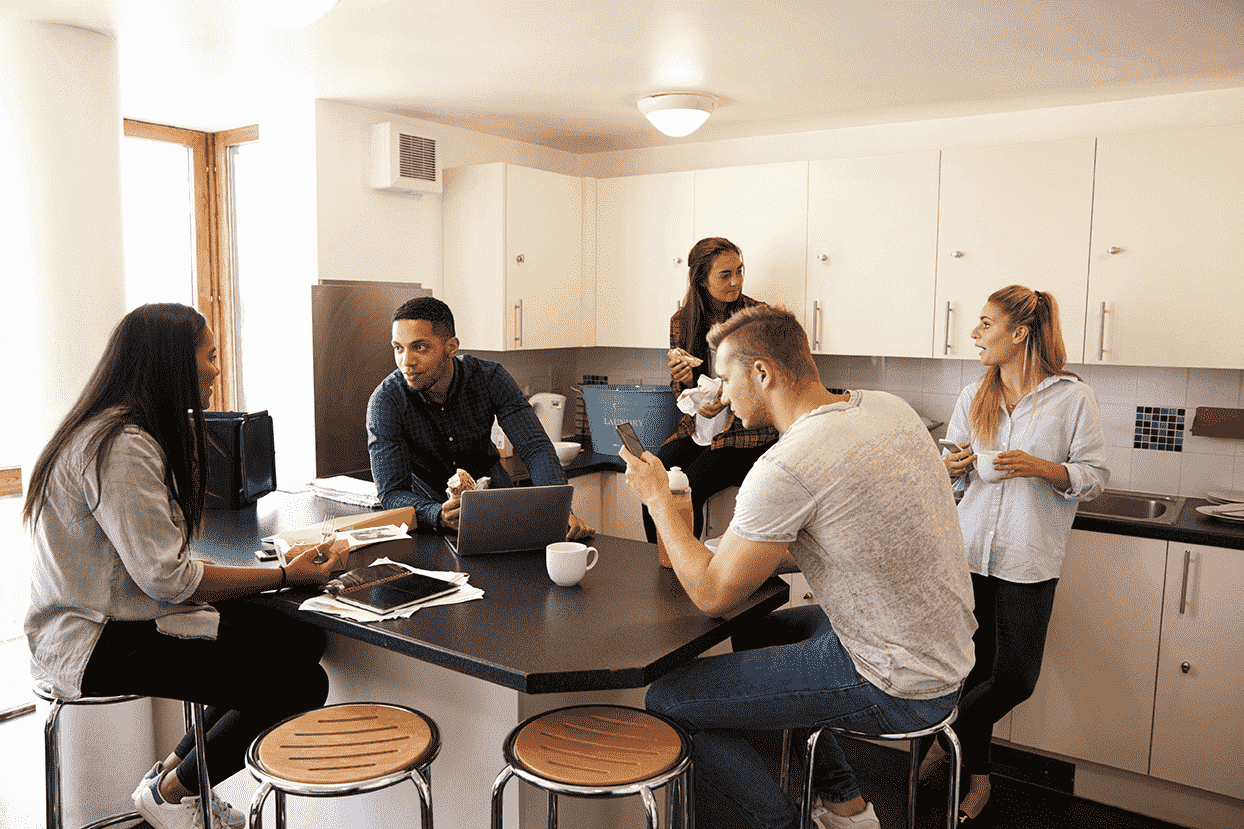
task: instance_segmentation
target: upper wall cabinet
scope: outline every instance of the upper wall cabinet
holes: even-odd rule
[[[1240,337],[1240,313],[1244,298],[1244,125],[1229,126],[1099,138],[1088,297],[1088,333],[1085,349],[1085,361],[1135,365],[1244,368],[1244,337]]]
[[[973,360],[978,354],[970,334],[990,293],[1015,283],[1053,294],[1060,305],[1062,329],[1070,363],[1082,362],[1090,224],[1093,214],[1094,139],[1072,140],[990,147],[949,149],[942,151],[939,233],[933,356]]]
[[[443,202],[444,268],[445,299],[455,313],[457,333],[463,348],[495,351],[583,346],[582,235],[582,179],[502,163],[445,169]]]
[[[814,353],[928,357],[932,350],[937,245],[939,152],[927,152],[812,161],[809,171],[806,317]]]
[[[669,348],[669,319],[676,311],[688,285],[687,255],[695,241],[693,222],[695,173],[682,172],[602,179],[597,182],[596,346]]]
[[[783,305],[800,317],[806,329],[809,323],[804,317],[808,174],[807,161],[695,171],[694,239],[716,236],[726,237],[739,246],[743,254],[745,269],[744,294],[762,302]]]

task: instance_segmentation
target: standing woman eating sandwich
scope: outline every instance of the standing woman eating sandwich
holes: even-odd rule
[[[280,569],[216,566],[190,557],[190,545],[204,517],[206,465],[203,409],[210,404],[211,386],[218,373],[211,329],[197,311],[179,304],[151,304],[134,309],[116,326],[87,385],[34,464],[22,517],[35,542],[30,605],[25,622],[33,678],[62,698],[135,694],[204,703],[209,778],[219,784],[242,768],[247,747],[260,732],[288,716],[323,705],[328,693],[328,677],[319,663],[326,644],[322,631],[278,612],[231,599],[285,586],[322,584],[345,565],[340,550],[315,563],[319,547],[307,550]],[[199,825],[198,759],[192,734],[187,734],[166,758],[152,769],[133,793],[135,808],[154,829],[177,829]],[[210,792],[215,825],[239,829],[246,823],[243,815]]]
[[[745,272],[740,247],[720,236],[698,240],[688,255],[689,286],[681,308],[671,317],[669,363],[671,387],[676,395],[696,386],[701,375],[714,376],[712,355],[706,338],[709,330],[741,309],[761,304],[742,293]],[[704,504],[712,494],[740,484],[757,459],[777,440],[777,432],[770,426],[746,429],[738,419],[729,414],[727,427],[707,439],[704,426],[727,407],[717,400],[704,404],[696,414],[683,414],[676,431],[655,454],[667,469],[677,465],[683,469],[690,483],[694,520],[694,533],[698,538],[702,530]],[[645,506],[642,515],[648,542],[657,541],[655,526]]]

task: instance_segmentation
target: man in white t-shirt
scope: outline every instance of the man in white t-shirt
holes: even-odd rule
[[[697,815],[704,826],[727,804],[754,827],[786,829],[798,826],[798,810],[776,784],[761,757],[739,731],[840,725],[865,732],[888,733],[921,729],[942,720],[956,703],[960,686],[974,662],[972,590],[950,485],[937,449],[914,410],[898,397],[877,390],[832,394],[821,385],[804,330],[791,312],[770,305],[743,310],[709,332],[725,401],[747,429],[772,424],[782,436],[757,462],[740,487],[735,515],[714,556],[678,516],[661,463],[649,452],[641,460],[626,452],[628,482],[650,510],[679,580],[699,609],[722,617],[776,572],[797,567],[806,575],[818,604],[774,613],[742,641],[735,639],[735,653],[700,659],[656,681],[648,692],[646,706],[679,722],[693,734]],[[879,827],[872,805],[866,803],[837,743],[826,733],[818,744],[815,815],[821,827]]]

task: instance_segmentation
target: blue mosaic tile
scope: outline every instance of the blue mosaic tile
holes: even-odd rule
[[[1186,410],[1181,408],[1169,407],[1137,406],[1133,448],[1181,452],[1183,444]]]

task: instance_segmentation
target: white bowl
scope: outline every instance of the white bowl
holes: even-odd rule
[[[562,466],[568,465],[580,452],[582,448],[580,444],[576,442],[566,441],[556,441],[552,443]]]

